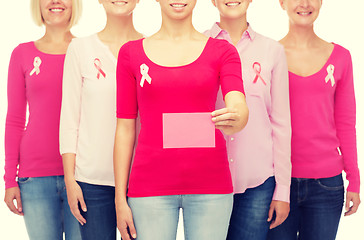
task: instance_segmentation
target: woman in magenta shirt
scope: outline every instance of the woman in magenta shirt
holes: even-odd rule
[[[9,65],[8,80],[8,108],[5,133],[5,201],[11,211],[19,215],[23,215],[30,240],[63,239],[63,231],[67,239],[73,240],[81,238],[77,221],[72,215],[68,205],[63,174],[62,160],[59,151],[59,121],[61,104],[63,65],[67,48],[73,37],[69,29],[77,22],[81,9],[81,2],[77,0],[73,1],[69,0],[58,1],[46,0],[32,0],[31,4],[33,17],[38,26],[45,25],[46,34],[39,40],[21,44],[14,49]],[[29,106],[29,117],[26,125],[26,111]],[[16,200],[16,207],[12,200]]]
[[[337,44],[324,41],[315,34],[313,27],[315,21],[319,14],[322,2],[321,0],[302,1],[290,0],[280,0],[281,7],[287,11],[289,19],[289,32],[281,41],[285,48],[289,71],[292,132],[292,173],[290,214],[284,223],[270,232],[269,239],[285,240],[292,239],[307,239],[312,240],[335,239],[344,201],[344,186],[341,173],[344,169],[349,184],[346,192],[345,207],[345,217],[356,212],[360,203],[359,190],[360,184],[359,171],[357,161],[356,136],[355,122],[356,118],[356,110],[353,80],[353,73],[351,57],[348,50]]]
[[[176,3],[169,0],[159,0],[162,16],[162,25],[160,30],[150,37],[125,44],[119,52],[117,72],[117,115],[118,119],[115,142],[114,159],[117,221],[123,240],[134,238],[141,240],[151,239],[168,240],[176,238],[179,209],[183,209],[185,235],[187,239],[204,239],[215,240],[225,239],[232,206],[232,184],[227,157],[225,141],[220,129],[227,134],[232,134],[242,129],[246,124],[248,113],[243,92],[240,58],[235,48],[225,41],[208,38],[195,30],[192,24],[192,13],[197,0],[192,0]],[[134,159],[129,176],[135,136],[135,118],[140,115],[141,127]],[[216,96],[220,84],[227,107],[215,111]]]

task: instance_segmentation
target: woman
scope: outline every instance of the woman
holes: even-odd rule
[[[116,104],[116,75],[115,77],[118,50],[125,42],[141,38],[141,34],[136,31],[133,25],[132,13],[138,1],[119,2],[110,0],[99,0],[106,12],[107,20],[105,28],[99,33],[86,37],[72,40],[66,55],[63,86],[63,93],[60,130],[60,149],[63,160],[69,205],[73,214],[80,223],[82,239],[90,240],[94,239],[101,240],[116,239],[115,192],[113,170],[113,151],[116,122],[115,112]]]
[[[226,4],[226,0],[212,0],[213,4],[220,11],[220,23],[215,23],[206,35],[214,38],[227,40],[236,47],[240,55],[243,71],[244,86],[246,93],[247,104],[250,111],[248,124],[243,131],[226,138],[230,166],[234,187],[234,204],[227,239],[265,240],[269,229],[277,226],[285,220],[289,212],[290,176],[291,172],[290,153],[291,130],[290,119],[288,79],[287,63],[283,46],[276,42],[255,32],[247,21],[247,11],[252,0],[241,0]],[[223,103],[222,99],[218,99],[217,103],[218,107]],[[271,221],[274,214],[275,218]]]
[[[359,173],[357,161],[355,118],[355,102],[351,56],[348,50],[337,44],[324,41],[315,34],[313,27],[314,23],[318,16],[322,4],[321,0],[300,1],[292,0],[279,0],[282,8],[287,11],[289,19],[289,32],[280,42],[285,46],[289,71],[292,132],[292,166],[291,207],[289,216],[283,224],[269,233],[269,239],[300,239],[320,240],[335,239],[342,211],[344,199],[344,187],[341,173],[344,169],[349,183],[346,194],[345,217],[356,212],[360,203],[359,192]]]
[[[77,222],[72,215],[68,206],[63,175],[62,159],[59,150],[59,120],[61,104],[63,64],[67,48],[73,37],[69,29],[77,22],[80,15],[81,7],[81,1],[61,0],[57,1],[47,0],[31,0],[31,6],[32,14],[36,24],[40,26],[45,25],[45,35],[39,40],[21,44],[14,49],[10,62],[8,82],[8,109],[5,133],[5,150],[6,154],[5,165],[5,201],[11,211],[24,217],[27,231],[30,239],[44,240],[55,239],[63,239],[63,231],[67,239],[81,239]],[[26,126],[26,114],[27,104],[29,108],[29,118]],[[16,199],[16,207],[12,201]]]
[[[221,130],[228,135],[239,131],[245,126],[248,115],[241,76],[241,64],[237,51],[226,41],[209,38],[196,31],[192,24],[192,13],[197,0],[187,0],[176,3],[171,0],[159,0],[162,14],[162,26],[157,33],[146,39],[130,42],[122,47],[119,53],[117,72],[117,115],[118,119],[115,140],[114,160],[116,191],[116,203],[118,227],[124,240],[135,238],[139,240],[153,239],[168,240],[176,238],[179,209],[183,209],[185,235],[186,239],[204,239],[215,240],[225,239],[232,206],[232,186],[226,152],[226,147]],[[132,168],[129,176],[135,136],[135,120],[139,110],[141,128]],[[227,107],[214,111],[217,93],[220,82]],[[128,183],[128,201],[126,196]]]

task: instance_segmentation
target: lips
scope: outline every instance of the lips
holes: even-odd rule
[[[228,2],[224,4],[228,7],[235,7],[241,4],[241,2]]]
[[[112,4],[120,6],[124,6],[125,5],[129,3],[126,1],[113,1]]]
[[[59,13],[64,11],[66,9],[63,8],[58,7],[54,8],[50,8],[49,11],[53,13]]]
[[[176,8],[183,8],[187,6],[187,4],[181,3],[174,3],[170,4],[171,7]]]
[[[308,11],[301,11],[297,12],[298,15],[303,16],[308,16],[312,14],[312,12]]]

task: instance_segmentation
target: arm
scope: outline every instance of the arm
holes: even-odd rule
[[[219,49],[222,53],[220,59],[220,81],[222,94],[223,94],[226,107],[212,112],[212,120],[215,124],[216,128],[222,130],[224,134],[231,135],[240,131],[246,126],[249,113],[245,99],[240,57],[235,47],[228,43],[223,41],[219,47]]]
[[[343,74],[337,84],[335,93],[334,112],[335,123],[337,132],[337,136],[340,142],[340,148],[344,162],[344,169],[346,173],[346,177],[349,182],[349,185],[347,189],[345,209],[346,208],[345,216],[351,215],[357,211],[360,203],[359,191],[360,185],[360,180],[357,160],[356,133],[356,108],[354,88],[352,62],[351,57],[348,51],[343,60],[344,64],[346,64]]]
[[[130,239],[128,229],[132,238],[136,238],[136,233],[134,225],[133,220],[132,214],[127,202],[126,197],[130,169],[133,152],[135,137],[135,119],[118,119],[115,137],[114,154],[114,164],[115,186],[115,199],[117,218],[117,226],[121,234],[122,238],[126,240]]]
[[[78,204],[80,204],[83,211],[87,211],[87,209],[83,197],[82,191],[75,179],[75,167],[77,147],[78,133],[80,119],[81,103],[82,81],[82,77],[79,65],[80,61],[76,51],[76,47],[72,41],[67,51],[64,65],[62,99],[60,123],[60,152],[62,156],[64,171],[65,182],[66,186],[68,202],[72,213],[82,225],[87,222],[82,216],[79,210]]]
[[[8,72],[8,85],[7,89],[8,95],[8,108],[6,120],[5,135],[5,173],[4,177],[6,190],[4,200],[10,210],[14,213],[23,216],[21,199],[20,194],[20,190],[16,181],[19,161],[21,139],[24,132],[26,119],[26,108],[27,104],[24,72],[21,66],[21,52],[18,46],[13,52],[10,61]],[[14,200],[16,201],[16,205],[14,204]]]
[[[268,221],[272,221],[270,227],[271,229],[283,223],[288,216],[290,208],[289,203],[290,193],[291,171],[291,122],[290,115],[289,92],[288,70],[284,48],[280,46],[279,51],[276,55],[276,62],[272,73],[271,98],[272,104],[270,118],[272,126],[273,148],[273,154],[274,174],[276,182],[276,185],[268,216]],[[276,217],[272,222],[273,216],[275,212]]]

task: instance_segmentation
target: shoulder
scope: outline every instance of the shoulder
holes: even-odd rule
[[[230,44],[227,40],[223,39],[217,39],[209,37],[208,44],[210,45],[209,49],[210,53],[212,53],[215,55],[222,56],[228,54],[228,55],[233,54],[238,54],[237,50],[234,45]]]
[[[133,40],[126,43],[121,47],[119,51],[118,57],[119,61],[121,58],[128,58],[131,52],[134,54],[132,55],[134,55],[141,51],[143,45],[142,44],[143,39],[139,39],[137,40]]]
[[[351,58],[351,55],[349,50],[338,44],[334,43],[333,42],[334,46],[335,56],[337,58],[344,58],[346,59]]]
[[[18,54],[22,53],[29,52],[33,51],[35,47],[33,41],[29,42],[21,43],[16,47],[14,48],[13,53],[14,54]]]

